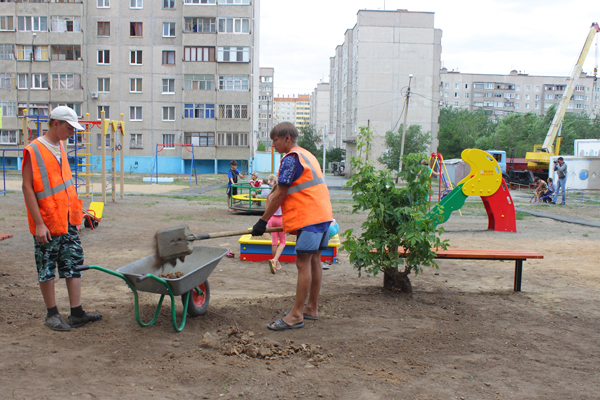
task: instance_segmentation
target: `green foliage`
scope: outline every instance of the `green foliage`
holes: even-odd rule
[[[263,152],[267,150],[265,143],[261,141],[258,142],[257,151],[261,151]]]
[[[319,151],[316,146],[315,141],[321,141],[322,139],[315,133],[314,126],[310,125],[308,126],[304,126],[300,129],[297,144],[301,147],[307,150],[313,154],[318,161],[322,167],[322,151]]]
[[[327,162],[338,162],[344,160],[346,155],[346,150],[342,148],[333,148],[326,151],[326,158]]]
[[[516,157],[525,157],[526,152],[533,151],[534,144],[542,144],[548,132],[551,123],[557,108],[553,104],[543,117],[531,112],[524,114],[516,113],[510,114],[496,121],[485,111],[481,109],[473,112],[464,109],[444,108],[440,110],[439,125],[439,142],[438,151],[442,153],[446,159],[453,158],[459,158],[463,149],[470,148],[505,150],[509,154],[513,149]],[[564,118],[561,134],[562,138],[560,154],[573,154],[574,139],[600,139],[600,115],[592,119],[588,114],[567,113]]]
[[[354,204],[353,213],[367,211],[366,221],[361,225],[362,233],[358,237],[351,228],[342,234],[346,239],[343,243],[344,249],[349,252],[351,261],[357,270],[376,275],[382,270],[387,274],[398,273],[398,266],[404,264],[405,268],[401,275],[406,277],[413,269],[417,275],[422,270],[422,266],[438,267],[434,260],[435,254],[431,248],[447,248],[447,241],[442,241],[438,235],[443,232],[443,228],[436,228],[435,222],[440,220],[441,214],[429,213],[428,195],[430,191],[430,181],[426,168],[419,162],[427,156],[421,154],[410,154],[404,157],[404,166],[400,176],[407,185],[402,188],[395,188],[394,178],[389,170],[376,170],[368,156],[373,135],[369,127],[360,127],[360,132],[357,137],[357,155],[350,160],[354,173],[348,184],[352,190]],[[396,250],[400,245],[409,251],[405,263]]]
[[[387,131],[385,140],[387,149],[387,152],[378,158],[378,161],[386,165],[388,169],[397,170],[399,166],[399,160],[401,149],[402,135],[403,125],[401,125],[397,133],[391,131]],[[405,137],[404,154],[417,153],[425,153],[429,147],[431,140],[430,132],[422,132],[422,127],[419,125],[410,125],[407,129]]]

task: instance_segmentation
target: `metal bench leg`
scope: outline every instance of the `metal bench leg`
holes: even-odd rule
[[[516,260],[515,262],[515,266],[514,287],[514,291],[516,292],[520,292],[521,290],[522,272],[523,264],[523,260]]]

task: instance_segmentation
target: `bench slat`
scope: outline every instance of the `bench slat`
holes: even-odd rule
[[[517,260],[538,259],[542,259],[544,258],[542,254],[533,251],[523,250],[505,250],[483,249],[460,249],[453,248],[446,250],[440,250],[436,251],[437,256],[436,258],[459,259],[475,259],[498,260]],[[403,256],[406,254],[403,248],[399,247],[398,251]]]

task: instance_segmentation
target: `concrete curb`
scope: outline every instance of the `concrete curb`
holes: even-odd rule
[[[564,216],[534,211],[518,207],[514,207],[516,211],[523,212],[537,217],[548,218],[556,220],[562,222],[582,225],[587,226],[600,228],[600,222],[590,221],[578,218]]]

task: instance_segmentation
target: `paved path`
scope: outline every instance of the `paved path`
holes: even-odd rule
[[[558,215],[529,210],[524,208],[516,207],[515,208],[516,211],[522,212],[539,217],[548,218],[567,223],[571,223],[576,224],[600,228],[600,222],[591,221],[578,218]]]

